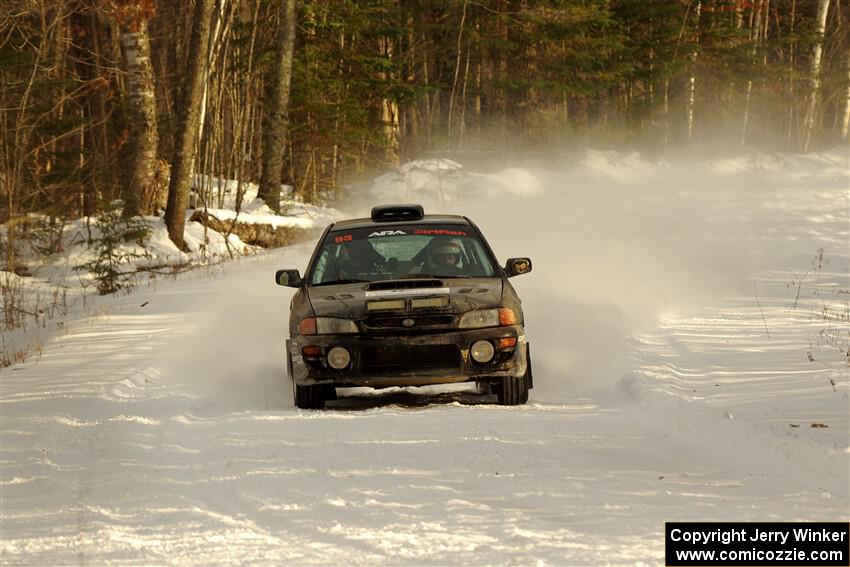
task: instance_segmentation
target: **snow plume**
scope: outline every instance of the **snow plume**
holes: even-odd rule
[[[528,256],[533,259],[533,274],[511,279],[524,302],[528,336],[533,348],[536,374],[547,379],[534,381],[537,400],[607,392],[630,370],[627,337],[652,326],[666,313],[684,314],[714,298],[754,294],[748,279],[769,262],[803,269],[806,257],[814,253],[812,235],[799,240],[782,217],[793,208],[812,208],[812,214],[835,213],[840,220],[841,211],[817,211],[822,204],[811,193],[811,186],[832,190],[846,186],[847,158],[840,152],[825,156],[782,158],[765,156],[690,163],[650,162],[638,156],[588,150],[581,161],[561,168],[535,169],[510,168],[486,174],[468,173],[448,160],[415,161],[375,180],[371,192],[372,204],[405,201],[422,203],[428,212],[467,214],[479,225],[502,263],[509,257]],[[775,203],[768,191],[777,185],[800,185],[800,202]],[[825,240],[835,227],[835,216],[819,236]],[[364,202],[357,213],[368,213]]]
[[[189,315],[193,319],[194,335],[186,340],[192,347],[189,352],[176,354],[164,373],[181,379],[196,398],[199,411],[221,411],[225,412],[288,407],[292,404],[289,383],[285,378],[285,339],[288,335],[288,306],[293,290],[277,286],[269,269],[269,256],[275,256],[275,266],[304,269],[302,262],[309,254],[312,244],[302,244],[261,253],[233,264],[227,269],[240,271],[240,278],[222,278],[220,284],[202,290],[208,297],[194,297],[189,303],[198,311]],[[245,297],[250,297],[252,309],[245,309]],[[195,295],[191,289],[187,289],[187,295]]]

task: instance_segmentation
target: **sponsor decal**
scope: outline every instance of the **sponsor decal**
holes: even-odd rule
[[[467,236],[467,233],[465,231],[445,229],[415,229],[413,234],[420,235],[430,235],[461,236]]]
[[[367,236],[368,238],[379,237],[391,236],[400,235],[406,235],[407,233],[401,230],[385,230],[383,231],[379,231],[373,232]]]

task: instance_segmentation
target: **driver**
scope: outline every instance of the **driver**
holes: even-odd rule
[[[441,272],[448,274],[459,273],[463,271],[460,265],[462,249],[460,243],[455,240],[451,240],[439,244],[432,249],[431,253],[436,269]]]

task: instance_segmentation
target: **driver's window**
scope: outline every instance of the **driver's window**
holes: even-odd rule
[[[316,264],[312,279],[312,283],[323,283],[332,279],[336,277],[335,276],[330,269],[332,263],[332,259],[338,255],[339,247],[337,244],[324,248]]]

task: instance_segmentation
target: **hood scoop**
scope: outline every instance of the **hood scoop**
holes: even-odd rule
[[[434,279],[409,279],[407,280],[393,280],[370,283],[366,288],[367,291],[378,291],[404,289],[416,289],[439,288],[444,287],[444,283],[440,280]]]

